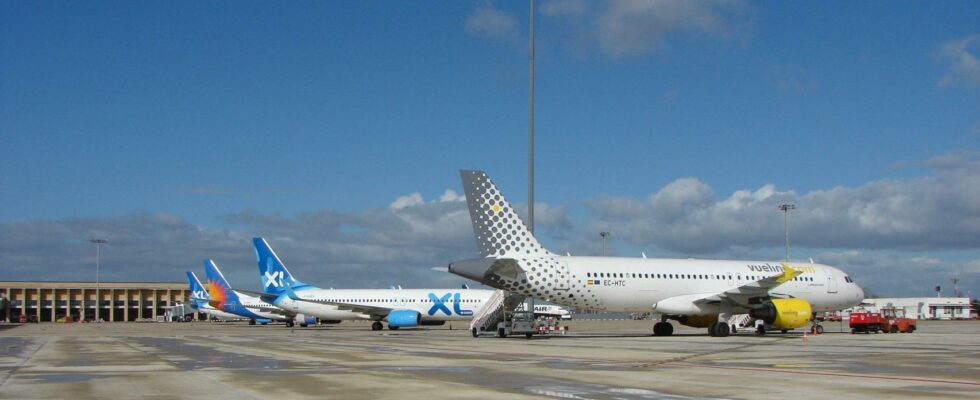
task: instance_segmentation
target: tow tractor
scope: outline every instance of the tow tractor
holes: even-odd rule
[[[533,312],[519,311],[515,312],[509,312],[505,314],[504,321],[499,322],[497,326],[497,334],[499,338],[504,338],[510,335],[517,335],[524,334],[529,340],[537,331],[537,322]]]
[[[887,308],[883,308],[881,312],[884,324],[883,331],[889,333],[911,333],[915,331],[916,327],[916,321],[917,320],[905,317],[905,310],[892,307]]]

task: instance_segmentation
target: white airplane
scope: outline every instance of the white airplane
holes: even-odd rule
[[[206,287],[210,296],[209,304],[222,311],[250,319],[248,324],[253,325],[257,323],[264,325],[272,321],[285,322],[287,327],[293,327],[297,322],[303,327],[316,323],[315,317],[298,313],[287,311],[265,301],[255,294],[244,291],[233,289],[212,259],[204,260],[204,266],[207,278]]]
[[[298,281],[287,269],[275,252],[263,238],[253,238],[264,292],[262,298],[287,311],[315,316],[327,323],[335,323],[345,320],[373,320],[372,330],[383,330],[382,321],[387,321],[389,330],[421,326],[442,325],[447,321],[468,320],[488,301],[494,290],[473,289],[323,289]]]
[[[674,329],[668,318],[692,327],[707,327],[710,336],[728,336],[734,328],[727,323],[734,314],[745,313],[765,323],[759,325],[758,334],[768,329],[793,329],[805,326],[815,312],[839,310],[861,303],[865,293],[843,271],[827,265],[764,261],[712,260],[561,256],[544,249],[529,231],[500,191],[484,172],[463,170],[461,176],[477,244],[483,258],[454,262],[449,265],[449,272],[495,287],[582,310],[629,312],[652,312],[661,316],[653,328],[654,335],[671,335]]]
[[[186,273],[188,280],[191,295],[188,302],[191,308],[199,312],[207,314],[208,316],[224,320],[240,319],[240,316],[233,314],[224,312],[213,307],[209,303],[210,297],[202,284],[193,272],[187,271]]]

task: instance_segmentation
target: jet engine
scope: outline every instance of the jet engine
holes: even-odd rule
[[[718,315],[681,315],[675,319],[680,323],[686,326],[698,328],[703,328],[708,327],[716,323],[718,319]]]
[[[315,325],[317,322],[316,317],[311,315],[305,314],[297,314],[294,318],[296,324],[298,324],[302,327],[305,327],[309,325]]]
[[[421,316],[419,312],[412,310],[398,310],[388,313],[387,319],[389,327],[394,327],[396,328],[405,327],[409,328],[419,326],[421,321]]]
[[[795,298],[789,299],[772,299],[770,302],[755,306],[749,312],[750,317],[761,320],[767,324],[783,329],[793,329],[805,326],[810,320],[812,316],[812,309],[810,304],[806,300]]]

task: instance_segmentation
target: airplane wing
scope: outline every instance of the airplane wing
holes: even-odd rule
[[[249,295],[255,297],[259,298],[263,301],[271,304],[275,301],[278,296],[277,295],[263,292],[258,292],[235,289],[236,292]]]
[[[735,303],[744,305],[744,299],[761,296],[771,295],[770,290],[798,276],[800,272],[785,263],[780,263],[783,267],[783,273],[778,275],[747,282],[743,284],[720,293],[706,295],[698,298],[692,299],[693,302],[702,304],[709,303],[716,303],[726,299],[734,301]]]
[[[755,296],[769,294],[770,290],[786,282],[791,280],[801,273],[785,263],[781,263],[783,269],[783,273],[778,275],[773,276],[748,282],[740,286],[733,288],[722,293],[720,295],[728,297],[735,296]]]

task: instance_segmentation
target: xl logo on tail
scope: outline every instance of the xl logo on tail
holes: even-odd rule
[[[266,289],[271,286],[278,288],[283,287],[282,278],[283,280],[284,275],[283,271],[278,271],[272,272],[266,271],[264,272],[265,284]]]

